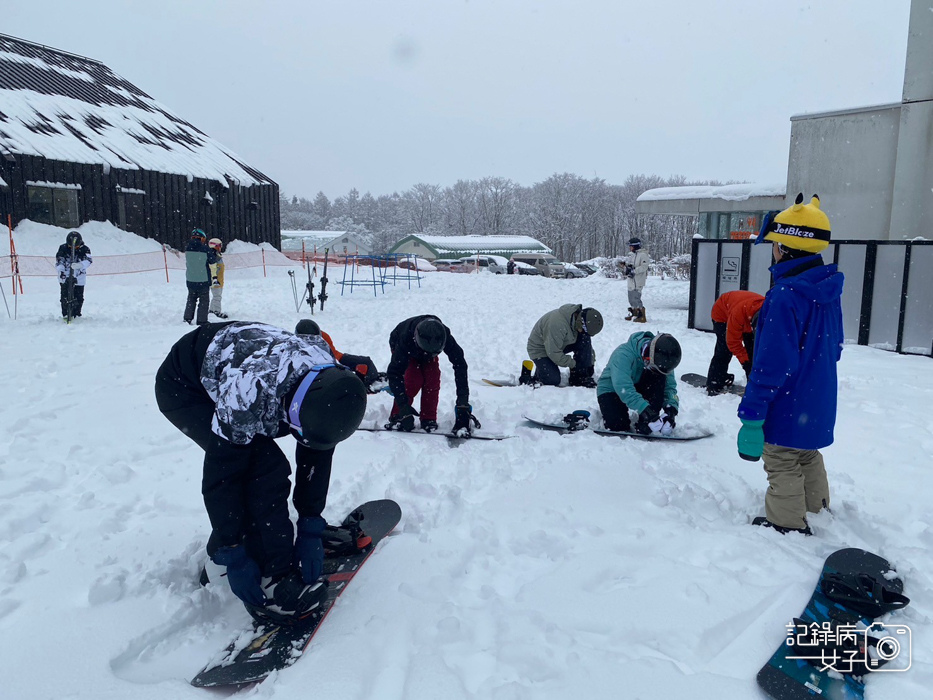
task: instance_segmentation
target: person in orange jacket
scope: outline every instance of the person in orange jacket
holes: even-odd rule
[[[371,358],[367,356],[354,355],[338,351],[328,333],[324,332],[313,319],[301,319],[294,330],[296,335],[320,336],[327,344],[334,358],[338,363],[355,371],[364,384],[368,393],[376,393],[385,382],[385,374],[379,372]]]
[[[734,375],[728,373],[729,365],[733,356],[738,359],[747,377],[751,373],[755,330],[759,313],[765,297],[754,292],[741,290],[723,293],[713,305],[711,313],[716,340],[713,358],[710,363],[707,375],[707,392],[710,396],[720,394],[734,379]]]

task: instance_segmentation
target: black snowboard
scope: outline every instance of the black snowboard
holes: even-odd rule
[[[649,440],[678,441],[688,441],[697,440],[712,436],[710,432],[691,433],[686,429],[678,427],[669,435],[663,435],[659,433],[653,433],[646,435],[635,432],[626,432],[612,431],[589,427],[572,428],[569,424],[553,420],[545,421],[522,415],[524,419],[533,427],[563,433],[587,432],[609,437],[631,438]]]
[[[252,632],[245,632],[251,639],[245,646],[241,638],[234,640],[226,649],[222,657],[204,668],[190,682],[197,687],[236,686],[260,681],[274,671],[286,668],[296,662],[307,647],[315,633],[341,593],[373,552],[377,544],[396,527],[401,518],[401,508],[392,500],[376,500],[363,504],[350,513],[343,521],[343,525],[349,527],[358,522],[364,534],[372,539],[371,543],[359,552],[325,559],[324,574],[329,583],[328,597],[320,612],[294,626],[278,626],[253,622]]]
[[[362,426],[356,429],[359,431],[389,433],[405,435],[413,435],[441,437],[447,438],[450,442],[460,443],[470,440],[480,440],[495,441],[513,438],[516,436],[508,435],[499,435],[474,432],[468,436],[462,437],[449,432],[434,431],[429,433],[418,429],[409,432],[394,430],[389,430],[383,427],[366,427]]]
[[[774,700],[811,700],[818,698],[861,700],[864,696],[864,676],[823,670],[820,649],[813,650],[814,661],[805,660],[789,643],[789,636],[757,675],[758,684],[768,697]],[[848,548],[834,552],[826,560],[815,590],[799,620],[807,626],[832,622],[844,625],[870,625],[873,618],[865,616],[845,605],[830,599],[824,592],[828,578],[836,574],[847,575],[867,574],[878,581],[883,581],[887,589],[899,593],[903,590],[903,582],[884,558],[860,549]],[[791,635],[800,629],[791,621],[787,628]],[[848,663],[839,658],[839,671]],[[896,633],[889,631],[880,634],[891,636]],[[903,649],[909,645],[902,644],[902,653],[910,653]],[[864,651],[858,655],[864,657]]]
[[[689,385],[696,387],[705,389],[708,381],[706,376],[693,373],[688,373],[681,376],[680,380]],[[745,391],[745,386],[732,384],[728,386],[723,387],[723,393],[731,393],[739,396],[743,396]]]

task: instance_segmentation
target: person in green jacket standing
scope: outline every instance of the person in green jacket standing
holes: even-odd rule
[[[676,380],[673,370],[679,365],[682,355],[680,344],[672,335],[664,333],[657,335],[647,331],[632,334],[627,341],[614,350],[597,383],[597,397],[606,430],[622,432],[632,432],[629,410],[633,410],[639,415],[634,430],[644,436],[656,431],[667,435],[675,426],[675,418],[679,409]]]
[[[203,230],[196,228],[192,231],[185,253],[186,267],[186,281],[188,292],[183,318],[186,323],[191,324],[195,321],[195,313],[197,309],[196,321],[199,326],[208,323],[209,292],[211,285],[211,272],[210,267],[216,263],[216,257],[214,251],[208,247],[206,236]]]

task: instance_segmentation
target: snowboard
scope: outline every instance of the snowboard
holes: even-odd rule
[[[314,635],[342,592],[373,552],[378,543],[392,531],[401,519],[401,508],[393,500],[378,500],[365,503],[356,508],[344,519],[342,526],[353,530],[357,525],[364,535],[372,539],[363,549],[324,558],[324,575],[329,584],[328,596],[320,611],[294,625],[286,626],[253,622],[252,629],[241,635],[231,642],[220,656],[205,667],[191,681],[192,686],[200,687],[237,686],[260,681],[273,672],[294,664],[306,649]]]
[[[481,381],[488,385],[496,387],[516,387],[520,386],[517,380],[509,379],[494,379],[482,378]]]
[[[708,381],[706,376],[693,373],[688,373],[681,376],[680,380],[691,386],[705,389]],[[732,384],[724,387],[722,393],[731,393],[739,396],[743,396],[745,391],[745,386]]]
[[[523,415],[523,417],[532,427],[566,434],[580,432],[588,432],[607,437],[633,438],[647,440],[672,441],[692,441],[710,437],[714,434],[708,432],[692,433],[679,427],[674,429],[672,433],[668,435],[653,433],[646,435],[635,432],[612,431],[588,427],[571,428],[569,424],[553,420],[547,421],[533,418]]]
[[[800,618],[788,624],[787,638],[757,675],[757,683],[771,700],[810,700],[817,698],[860,700],[864,698],[864,675],[846,672],[853,667],[853,660],[869,658],[864,644],[866,627],[875,617],[855,610],[856,604],[842,601],[832,590],[845,590],[835,582],[837,576],[848,577],[858,576],[860,581],[867,581],[866,575],[884,587],[874,587],[871,598],[891,601],[900,597],[902,607],[909,601],[901,595],[903,583],[886,559],[861,549],[847,548],[836,551],[826,559],[817,585]],[[877,623],[871,635],[882,640],[877,646],[883,659],[889,660],[899,653],[909,654],[909,638],[897,637],[907,628],[902,625],[883,626],[880,632]],[[848,650],[812,647],[813,638],[803,632],[815,622],[822,630],[816,634],[841,639],[851,631],[855,642]],[[826,635],[824,622],[842,625]],[[795,637],[803,639],[806,645],[795,649],[793,645]],[[868,667],[875,670],[884,663],[871,662]]]
[[[381,426],[375,427],[366,427],[362,426],[356,429],[358,431],[390,433],[404,435],[417,435],[424,436],[443,437],[453,442],[460,443],[470,440],[477,440],[496,441],[508,439],[515,437],[511,435],[506,435],[479,433],[475,431],[468,436],[464,437],[458,436],[451,432],[444,432],[438,431],[428,432],[418,429],[409,432],[387,429]]]

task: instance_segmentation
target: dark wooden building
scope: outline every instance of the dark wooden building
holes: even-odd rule
[[[98,61],[0,34],[0,217],[4,227],[10,214],[14,228],[23,218],[71,229],[89,220],[109,220],[119,228],[183,249],[192,228],[201,228],[211,237],[280,246],[280,220],[277,184]]]

